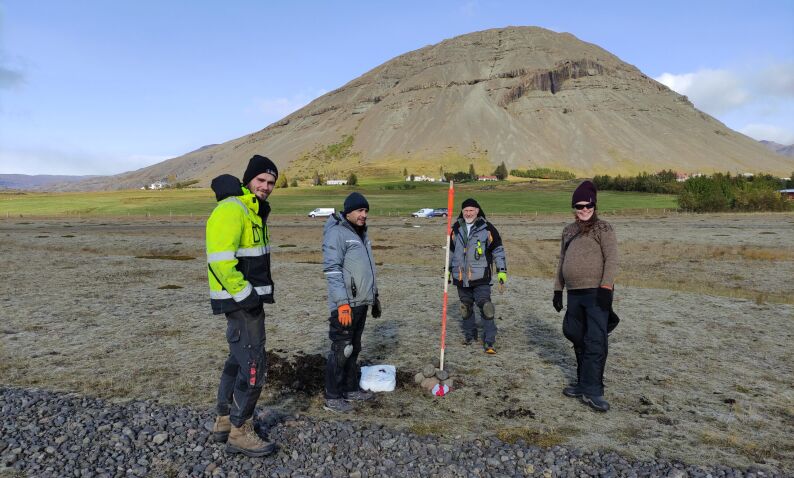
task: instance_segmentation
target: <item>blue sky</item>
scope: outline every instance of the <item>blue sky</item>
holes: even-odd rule
[[[598,45],[685,95],[698,107],[737,130],[756,138],[794,144],[794,1],[565,1],[384,1],[340,2],[84,0],[0,0],[0,173],[47,174],[112,174],[143,167],[212,143],[220,143],[257,130],[399,54],[469,32],[512,25],[533,25],[571,34]]]

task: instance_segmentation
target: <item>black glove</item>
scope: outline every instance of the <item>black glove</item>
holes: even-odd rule
[[[613,295],[613,291],[602,287],[597,290],[596,302],[597,300],[597,305],[606,311],[610,311],[612,309]]]
[[[256,315],[261,309],[261,301],[259,296],[256,291],[252,290],[250,294],[243,300],[237,303],[239,306],[246,311],[254,315]]]
[[[374,301],[372,305],[372,310],[371,314],[373,318],[380,318],[381,316],[381,305],[378,297],[375,297]]]
[[[553,306],[557,312],[560,312],[563,308],[563,304],[562,291],[554,291],[553,302]]]

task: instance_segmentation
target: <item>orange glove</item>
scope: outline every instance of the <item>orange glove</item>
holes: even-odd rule
[[[340,324],[344,327],[349,327],[352,323],[352,312],[351,308],[349,304],[345,304],[338,307],[338,320]]]

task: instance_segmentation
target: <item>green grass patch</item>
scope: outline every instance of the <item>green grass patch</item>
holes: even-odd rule
[[[545,431],[523,427],[509,427],[496,430],[496,435],[502,442],[513,444],[522,439],[527,444],[547,448],[565,443],[568,437],[576,433],[572,430],[545,430]]]
[[[0,197],[0,217],[51,216],[155,216],[159,217],[180,216],[208,217],[216,203],[212,190],[193,188],[150,191],[137,190],[70,193],[33,193]],[[440,208],[446,206],[448,184],[414,183],[415,189],[398,189],[406,183],[399,181],[363,181],[357,187],[337,186],[323,186],[279,189],[274,192],[270,200],[274,214],[306,215],[313,209],[319,207],[341,208],[345,197],[354,190],[363,193],[370,203],[372,215],[392,215],[407,216],[412,212],[425,207]],[[504,183],[496,184],[469,183],[457,185],[455,193],[455,213],[463,200],[469,197],[477,199],[487,214],[542,214],[570,212],[570,198],[576,182]],[[677,209],[675,195],[606,191],[599,193],[599,210],[607,212]]]
[[[439,436],[444,433],[445,427],[437,421],[432,423],[417,423],[410,426],[409,429],[414,434],[422,436]]]

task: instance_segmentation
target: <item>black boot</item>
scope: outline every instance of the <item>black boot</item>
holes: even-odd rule
[[[605,400],[603,396],[594,396],[582,395],[581,398],[582,401],[596,411],[600,412],[604,412],[608,411],[610,407],[609,403]]]
[[[580,389],[578,383],[574,384],[568,386],[564,388],[562,392],[566,397],[577,398],[582,396],[583,394]]]

